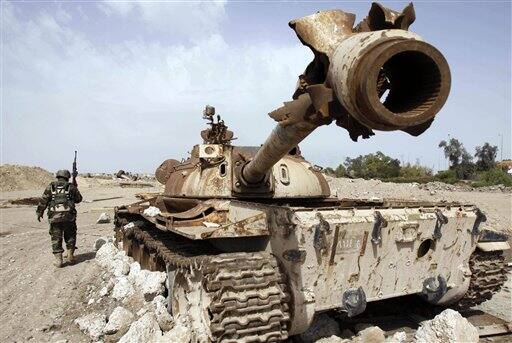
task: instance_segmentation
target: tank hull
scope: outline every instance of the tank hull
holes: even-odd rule
[[[457,303],[468,291],[472,274],[469,260],[478,248],[479,244],[478,211],[473,205],[450,203],[431,203],[391,200],[373,200],[327,199],[315,201],[301,201],[301,205],[230,200],[211,200],[191,202],[183,212],[167,213],[172,198],[158,197],[146,202],[116,209],[116,229],[120,241],[124,240],[126,250],[147,268],[165,270],[167,264],[154,249],[145,244],[145,252],[133,247],[142,242],[132,244],[133,237],[124,237],[127,225],[172,235],[181,242],[190,243],[187,254],[197,255],[192,251],[198,249],[197,256],[215,256],[221,254],[262,253],[273,258],[286,280],[286,288],[282,289],[290,309],[287,333],[291,335],[305,331],[312,321],[315,313],[333,309],[344,311],[350,316],[360,314],[369,302],[415,294],[423,296],[427,302],[443,305]],[[148,207],[157,207],[161,213],[148,215]],[[170,252],[175,248],[172,242],[165,245]]]

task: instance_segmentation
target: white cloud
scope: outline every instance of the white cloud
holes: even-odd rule
[[[213,32],[217,32],[226,15],[225,10],[226,1],[202,1],[158,2],[136,1],[126,2],[106,1],[98,5],[107,15],[115,15],[142,22],[148,28],[168,34],[176,34],[182,36],[193,38],[200,37]]]
[[[274,124],[265,114],[291,97],[297,76],[312,58],[310,51],[298,43],[292,46],[277,46],[266,44],[231,46],[217,33],[195,39],[191,45],[168,45],[129,40],[106,46],[93,44],[83,33],[70,28],[67,24],[46,13],[40,13],[25,21],[15,17],[12,6],[5,6],[4,11],[4,33],[3,148],[4,162],[39,164],[53,170],[65,167],[73,150],[79,148],[82,170],[114,170],[118,169],[152,171],[163,159],[184,157],[193,144],[200,142],[199,132],[203,127],[201,116],[202,107],[206,104],[214,105],[233,127],[242,144],[260,144]]]

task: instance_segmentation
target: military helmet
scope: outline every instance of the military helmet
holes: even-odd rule
[[[58,172],[57,170],[56,177],[58,178],[62,178],[69,179],[71,176],[70,172],[67,170],[59,170]]]

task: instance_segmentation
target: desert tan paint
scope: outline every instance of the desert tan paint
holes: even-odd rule
[[[443,299],[443,302],[455,301],[457,296],[462,296],[467,289],[470,274],[468,260],[477,243],[470,233],[476,216],[471,212],[457,209],[443,209],[443,213],[448,219],[448,223],[441,227],[442,236],[423,257],[418,257],[418,250],[421,243],[428,239],[432,239],[437,216],[433,213],[423,213],[418,208],[404,209],[378,209],[388,222],[387,227],[382,229],[382,244],[376,245],[372,244],[371,239],[375,209],[309,211],[301,210],[295,212],[297,225],[288,237],[280,233],[280,227],[274,227],[269,250],[281,260],[289,276],[296,310],[291,332],[298,332],[310,323],[314,312],[342,307],[342,293],[348,289],[362,287],[368,302],[421,292],[425,278],[441,276],[446,278],[452,299]],[[327,249],[318,253],[313,246],[315,228],[319,224],[318,213],[329,223],[330,231],[326,232]],[[306,258],[304,262],[290,262],[283,258],[284,251],[292,249],[306,250]],[[334,238],[338,230],[338,240],[336,245]]]
[[[233,179],[233,170],[230,164],[232,160],[232,151],[230,147],[224,147],[221,157],[224,157],[224,162],[210,166],[204,167],[198,164],[194,169],[185,171],[185,180],[181,191],[182,195],[189,197],[208,198],[232,198],[231,192]],[[299,193],[303,198],[313,197],[320,197],[324,196],[319,179],[312,170],[312,165],[304,160],[285,157],[273,166],[272,171],[272,176],[275,182],[274,198],[296,198]],[[225,174],[221,175],[221,166],[223,163],[225,167]]]

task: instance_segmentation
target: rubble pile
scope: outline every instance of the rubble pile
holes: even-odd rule
[[[505,186],[501,184],[492,186],[481,187],[475,188],[468,184],[461,183],[455,184],[447,184],[442,182],[436,181],[432,181],[434,182],[429,182],[425,184],[417,184],[419,189],[427,190],[433,192],[444,190],[449,191],[467,191],[490,192],[508,192],[508,193],[512,192],[512,188]]]
[[[431,320],[423,322],[422,324],[415,334],[415,343],[431,343],[454,342],[458,342],[475,343],[479,341],[479,337],[477,329],[465,318],[458,312],[451,309],[447,309]]]
[[[143,180],[151,181],[155,179],[154,175],[150,174],[143,174],[127,172],[120,170],[116,173],[80,173],[79,176],[86,179],[95,178],[93,179],[113,180],[120,179],[132,181]]]
[[[141,342],[155,343],[166,342],[187,342],[191,340],[192,334],[186,318],[173,318],[167,309],[166,288],[165,289],[166,274],[162,272],[153,272],[141,269],[140,265],[115,246],[112,238],[100,237],[93,246],[97,250],[95,259],[96,263],[106,270],[104,278],[104,284],[95,295],[100,298],[95,301],[92,289],[89,305],[105,300],[112,301],[115,307],[112,311],[95,311],[81,316],[74,321],[81,331],[95,342],[102,339],[113,340],[126,343]]]
[[[456,184],[449,184],[437,181],[422,184],[414,182],[410,183],[398,183],[386,182],[376,179],[371,179],[367,180],[363,179],[337,178],[325,175],[331,189],[332,195],[341,198],[349,197],[350,198],[370,198],[374,197],[381,198],[406,198],[411,200],[426,199],[432,200],[432,196],[443,196],[448,193],[457,192],[512,193],[512,187],[508,187],[501,185],[473,188],[471,185],[462,183]]]
[[[323,327],[321,331],[313,329],[313,333],[323,335],[322,339],[315,335],[316,343],[402,343],[406,342],[421,343],[435,343],[454,342],[477,343],[479,339],[478,331],[473,325],[458,312],[451,309],[446,309],[431,320],[424,321],[413,336],[407,337],[406,333],[402,331],[395,332],[393,335],[385,336],[385,332],[377,326],[370,326],[363,324],[356,324],[357,335],[352,334],[349,330],[345,330],[340,336],[328,334],[333,329],[325,330],[332,325],[322,326],[328,322],[324,319],[319,322],[315,319],[316,326]],[[311,339],[314,336],[305,337],[301,334],[301,338]],[[348,336],[345,331],[349,332]]]

